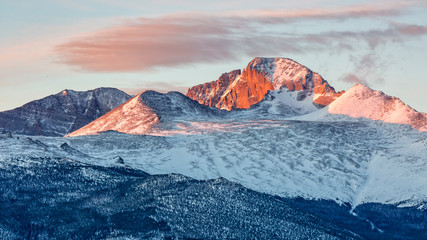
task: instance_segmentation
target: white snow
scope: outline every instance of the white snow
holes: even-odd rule
[[[299,101],[298,102],[297,98],[299,94],[312,94],[310,93],[304,93],[304,91],[290,91],[286,89],[276,90],[270,91],[270,94],[274,99],[269,103],[273,106],[269,109],[269,113],[274,114],[283,114],[283,110],[280,109],[285,105],[290,107],[297,113],[301,115],[313,112],[318,110],[313,103],[313,95],[306,96],[303,100]]]
[[[421,131],[427,131],[427,114],[418,112],[406,105],[398,98],[388,96],[382,92],[373,90],[365,86],[357,84],[322,110],[303,116],[294,118],[294,119],[310,121],[335,121],[341,118],[347,121],[360,121],[361,118],[366,119],[381,121],[386,123],[405,124],[409,125]]]
[[[285,86],[285,82],[290,81],[295,81],[293,82],[301,81],[305,78],[307,74],[310,70],[304,66],[290,59],[284,58],[255,58],[254,61],[256,62],[249,67],[254,67],[258,71],[264,73],[266,77],[274,86],[275,90],[278,90]]]
[[[82,129],[80,133],[84,135],[109,130],[142,135],[130,135],[111,132],[93,136],[81,136],[69,138],[32,137],[45,145],[21,136],[20,139],[0,139],[0,167],[14,156],[54,156],[100,165],[112,165],[116,156],[123,158],[125,164],[152,174],[180,173],[197,179],[224,177],[254,190],[281,196],[329,199],[339,202],[349,202],[354,206],[366,202],[395,203],[405,206],[423,206],[427,201],[427,133],[414,130],[406,124],[390,124],[385,121],[408,121],[415,112],[399,100],[357,84],[325,109],[316,110],[312,103],[313,95],[308,95],[303,101],[297,101],[298,92],[290,92],[283,89],[270,92],[273,99],[258,105],[261,110],[267,109],[270,119],[259,119],[257,109],[246,110],[229,118],[202,121],[195,118],[182,118],[171,120],[168,128],[158,128],[159,117],[137,96]],[[283,118],[282,109],[309,114],[292,118]],[[71,154],[58,147],[64,142],[81,154]],[[384,121],[380,124],[370,119]]]
[[[113,156],[122,156],[126,165],[146,171],[152,174],[180,173],[198,179],[206,179],[223,177],[255,190],[281,196],[329,199],[339,202],[350,202],[353,206],[366,202],[397,203],[407,206],[417,206],[427,202],[427,134],[396,125],[377,126],[363,122],[346,123],[338,121],[332,122],[307,122],[284,120],[269,120],[235,121],[226,120],[214,122],[179,122],[180,128],[152,133],[160,136],[143,136],[114,133],[105,133],[95,136],[82,136],[70,138],[58,138],[36,137],[48,146],[47,150],[38,150],[40,147],[24,140],[0,141],[0,149],[5,149],[12,144],[14,149],[7,151],[0,151],[0,160],[15,155],[44,155],[65,157],[93,164],[106,165],[114,164]],[[57,147],[65,141],[73,148],[91,157],[71,155]]]
[[[67,137],[96,134],[100,132],[111,130],[129,134],[145,134],[151,132],[154,126],[159,123],[159,118],[152,110],[152,109],[143,104],[140,99],[140,95],[137,95],[124,104],[116,108],[105,115],[76,131],[67,135]]]

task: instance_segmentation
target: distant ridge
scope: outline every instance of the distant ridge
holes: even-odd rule
[[[14,133],[30,135],[59,136],[63,136],[82,127],[108,112],[131,98],[132,97],[120,90],[113,88],[98,88],[93,90],[85,91],[64,90],[56,94],[48,96],[44,98],[30,102],[20,107],[8,111],[0,112],[0,130],[7,131]]]

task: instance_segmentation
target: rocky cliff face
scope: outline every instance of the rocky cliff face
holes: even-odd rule
[[[246,109],[255,104],[261,101],[264,97],[266,93],[274,87],[270,81],[263,75],[257,71],[245,69],[242,73],[226,90],[222,95],[219,101],[215,106],[217,108],[230,110],[236,108],[242,108]]]
[[[223,94],[227,89],[232,82],[241,74],[241,70],[235,70],[228,73],[224,73],[220,76],[218,80],[194,86],[192,91],[188,91],[187,96],[194,100],[196,100],[200,103],[211,107],[215,106],[220,100],[220,99]]]
[[[313,103],[318,107],[326,106],[340,96],[343,92],[338,93],[318,74],[312,71],[306,67],[292,60],[284,58],[258,58],[252,60],[244,70],[238,76],[239,70],[224,74],[216,81],[195,86],[188,90],[187,96],[194,100],[206,105],[229,110],[237,108],[249,108],[253,105],[261,101],[268,92],[272,90],[279,90],[285,88],[290,91],[302,91],[301,96],[313,96]]]
[[[10,131],[14,133],[32,135],[59,136],[63,136],[84,126],[89,123],[130,99],[129,95],[117,89],[111,88],[97,88],[99,89],[81,92],[69,90],[64,90],[54,95],[51,95],[42,99],[33,101],[18,108],[0,113],[0,130]]]

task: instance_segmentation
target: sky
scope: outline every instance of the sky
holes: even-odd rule
[[[375,1],[301,0],[276,1],[232,0],[203,1],[197,0],[160,0],[154,1],[132,0],[41,0],[37,1],[21,0],[0,0],[0,111],[19,107],[27,102],[57,93],[64,89],[88,90],[100,87],[115,87],[134,95],[149,88],[160,92],[179,91],[185,93],[189,87],[217,79],[222,73],[244,68],[255,57],[283,57],[290,58],[317,72],[337,90],[347,90],[355,84],[360,83],[400,99],[418,111],[427,112],[427,75],[424,71],[427,65],[427,0],[379,0]]]

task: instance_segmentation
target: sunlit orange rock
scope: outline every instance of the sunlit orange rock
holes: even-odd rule
[[[254,70],[249,69],[245,69],[239,78],[235,80],[234,84],[227,89],[227,90],[222,96],[216,106],[221,109],[225,109],[230,110],[236,108],[241,108],[246,109],[262,100],[268,91],[274,89],[273,84],[262,74]]]
[[[198,101],[200,103],[211,107],[216,105],[220,100],[221,97],[226,90],[235,79],[241,74],[241,70],[235,70],[228,73],[224,73],[220,76],[218,80],[194,86],[188,90],[187,96],[194,100]]]
[[[306,67],[290,59],[282,58],[262,58],[258,57],[253,59],[241,73],[237,70],[224,74],[216,81],[198,85],[190,88],[186,95],[202,104],[228,110],[239,108],[248,108],[261,101],[270,90],[278,90],[286,87],[290,91],[304,91],[306,95],[313,95],[313,104],[319,107],[325,107],[345,92],[337,92],[318,74],[312,71]]]

